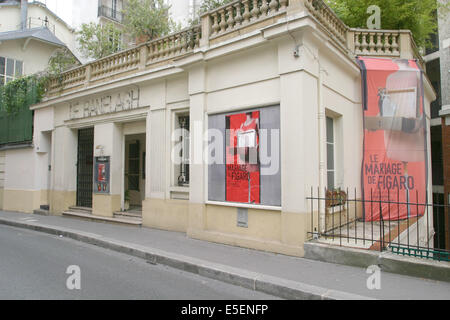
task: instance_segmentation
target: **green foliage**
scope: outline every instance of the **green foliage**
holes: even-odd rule
[[[68,49],[59,49],[50,57],[48,65],[47,71],[49,75],[58,75],[62,73],[67,70],[79,65],[78,61]]]
[[[213,10],[229,3],[234,1],[236,0],[204,0],[202,3],[201,7],[199,9],[199,15],[200,15],[209,11]]]
[[[77,38],[82,54],[88,58],[99,59],[103,57],[108,56],[121,50],[123,45],[122,40],[122,31],[112,23],[107,23],[102,25],[91,22],[90,24],[81,24],[81,30],[77,32]]]
[[[416,42],[419,47],[431,46],[430,38],[432,34],[436,33],[437,27],[436,12],[438,5],[437,0],[341,0],[324,0],[334,11],[348,26],[356,28],[367,28],[367,19],[371,16],[367,12],[367,8],[372,5],[376,5],[380,7],[381,11],[381,28],[389,30],[407,29],[411,31]]]
[[[165,4],[164,0],[129,0],[123,12],[125,17],[124,24],[125,28],[125,32],[135,39],[140,39],[151,40],[167,34],[180,27],[174,23],[169,14],[170,6]]]
[[[46,91],[48,80],[48,76],[44,75],[39,77],[34,75],[16,79],[0,87],[0,111],[4,111],[8,114],[15,114],[23,110],[27,110],[32,105],[41,101]]]
[[[188,21],[188,25],[192,27],[193,26],[200,24],[200,16],[205,13],[209,11],[211,11],[229,3],[234,1],[236,0],[203,0],[203,1],[196,14],[197,19],[196,17],[195,19],[191,19]]]

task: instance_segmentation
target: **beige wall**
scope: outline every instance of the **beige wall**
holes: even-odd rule
[[[73,203],[76,189],[76,133],[79,128],[95,127],[94,149],[97,155],[111,156],[111,195],[94,195],[94,214],[108,216],[120,208],[123,195],[124,135],[138,132],[145,122],[147,158],[146,163],[145,198],[143,204],[143,226],[185,232],[191,237],[211,241],[299,256],[303,256],[303,244],[310,224],[311,207],[308,199],[311,188],[326,188],[326,154],[324,129],[326,116],[334,117],[336,121],[337,152],[336,156],[337,184],[343,188],[359,188],[362,151],[362,120],[360,72],[354,60],[334,46],[321,31],[307,26],[299,27],[287,34],[279,25],[279,33],[269,41],[259,32],[224,44],[208,47],[185,60],[181,58],[148,73],[132,75],[125,80],[119,80],[78,91],[55,99],[54,112],[43,118],[53,118],[52,153],[52,211],[63,209]],[[248,210],[248,228],[237,227],[237,207],[241,205],[208,201],[208,168],[204,161],[206,144],[201,129],[206,130],[209,115],[275,105],[280,105],[281,207],[263,207],[255,205],[244,205]],[[104,94],[138,87],[140,94],[139,109],[75,120],[70,120],[69,103],[100,99]],[[189,112],[191,124],[190,154],[192,162],[190,166],[190,188],[179,188],[174,179],[177,169],[171,161],[172,134],[176,112]],[[300,53],[298,57],[294,57],[293,51],[297,46]],[[176,200],[184,196],[186,200]]]

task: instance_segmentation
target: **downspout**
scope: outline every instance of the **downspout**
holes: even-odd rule
[[[23,30],[27,29],[28,10],[28,0],[21,0],[21,29]]]
[[[326,116],[325,107],[323,101],[323,77],[322,72],[324,72],[321,67],[319,59],[317,59],[318,67],[319,69],[317,81],[318,85],[318,126],[319,160],[319,193],[318,195],[320,199],[325,199],[326,193],[325,194],[327,169],[326,151]],[[319,232],[321,233],[325,231],[325,227],[326,201],[323,201],[323,206],[321,206],[319,212],[320,224],[320,228]]]

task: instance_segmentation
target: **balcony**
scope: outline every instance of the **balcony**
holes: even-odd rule
[[[98,9],[98,17],[105,17],[107,18],[115,21],[121,23],[123,22],[123,16],[122,12],[118,11],[106,6],[101,5]]]

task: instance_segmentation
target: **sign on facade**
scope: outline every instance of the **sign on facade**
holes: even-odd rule
[[[97,116],[107,114],[136,109],[139,108],[139,104],[140,94],[139,89],[132,89],[132,90],[115,93],[95,98],[82,102],[75,102],[70,104],[70,119],[79,119]]]

